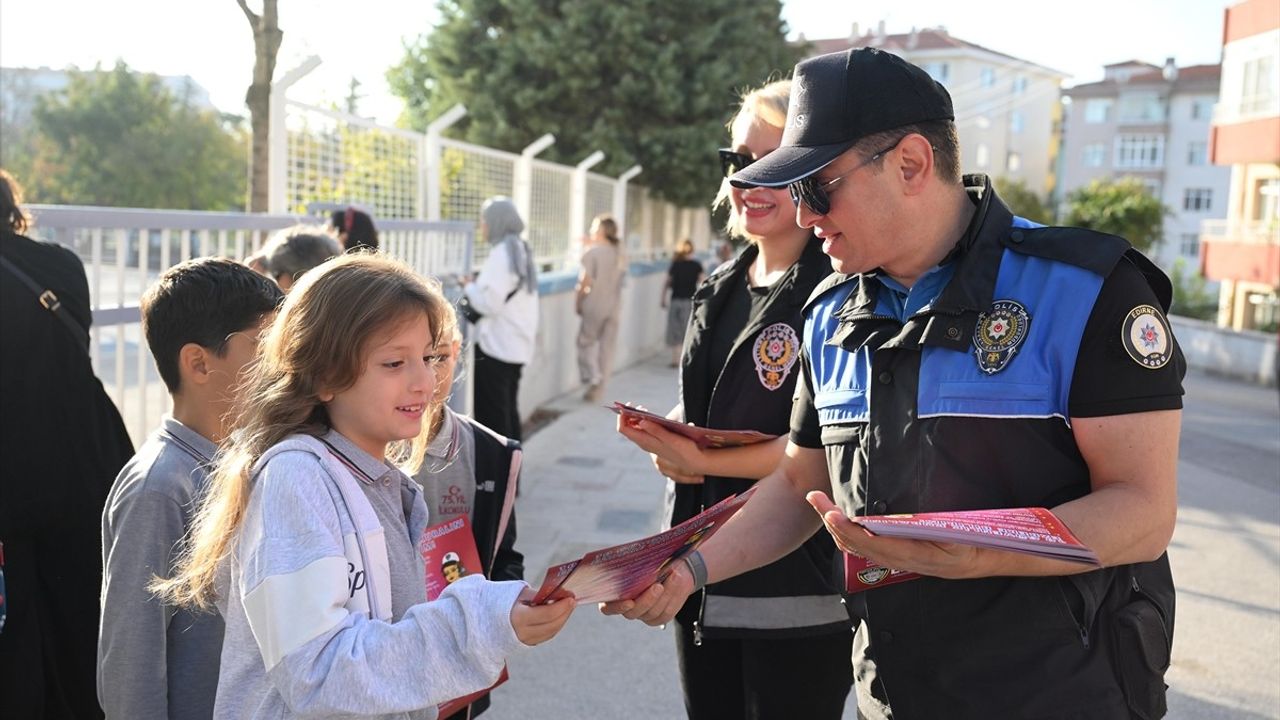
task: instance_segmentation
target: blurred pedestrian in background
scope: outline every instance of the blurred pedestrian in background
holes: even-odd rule
[[[274,278],[286,294],[304,273],[329,259],[341,254],[342,250],[337,241],[320,227],[299,225],[276,232],[260,252],[269,275]]]
[[[616,221],[609,214],[601,214],[594,218],[590,227],[590,243],[581,260],[581,268],[576,290],[575,307],[581,321],[576,343],[578,363],[581,379],[586,388],[585,399],[594,402],[602,398],[604,386],[612,372],[621,306],[621,293],[626,272],[626,261],[621,248]]]
[[[353,207],[349,207],[331,212],[330,223],[343,250],[348,251],[361,248],[377,251],[379,247],[378,233],[371,217],[366,213]]]
[[[466,318],[475,324],[473,417],[480,423],[509,439],[520,440],[522,436],[518,400],[519,384],[523,367],[533,359],[539,315],[536,271],[532,250],[520,236],[525,226],[512,200],[504,196],[496,196],[487,200],[481,207],[481,235],[491,247],[485,263],[473,281],[465,283],[460,309]]]
[[[676,253],[668,270],[660,306],[668,310],[665,337],[665,342],[672,352],[671,367],[677,367],[692,305],[692,295],[705,276],[702,264],[692,258],[694,250],[691,240],[685,238],[676,245]]]

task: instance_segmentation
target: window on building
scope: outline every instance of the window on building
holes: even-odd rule
[[[988,146],[984,143],[979,143],[976,149],[975,156],[975,161],[978,168],[987,168],[989,164],[989,151]]]
[[[1025,118],[1023,112],[1018,110],[1014,110],[1010,112],[1010,132],[1016,134],[1022,133],[1025,126]]]
[[[1187,158],[1187,164],[1191,166],[1204,166],[1207,162],[1207,141],[1192,141],[1188,143]]]
[[[1195,120],[1202,120],[1210,118],[1212,105],[1211,101],[1205,100],[1192,100],[1190,107],[1190,119]]]
[[[982,68],[980,73],[981,85],[983,87],[991,87],[995,85],[996,79],[996,74],[994,68]]]
[[[1162,189],[1161,181],[1159,179],[1151,178],[1141,178],[1141,181],[1148,194],[1156,198],[1160,198]]]
[[[1115,167],[1125,169],[1150,168],[1159,168],[1163,166],[1164,135],[1122,135],[1116,138],[1115,147]]]
[[[1108,98],[1094,98],[1086,101],[1084,114],[1086,123],[1094,124],[1107,122],[1111,119],[1112,99]]]
[[[1179,248],[1179,254],[1184,257],[1193,258],[1199,258],[1200,250],[1200,236],[1195,233],[1182,233]]]
[[[1257,196],[1255,200],[1255,219],[1262,222],[1273,222],[1280,219],[1280,178],[1269,178],[1259,182],[1257,188]]]
[[[945,84],[949,81],[949,63],[943,62],[934,62],[932,63],[926,63],[921,66],[931,77],[940,83]]]
[[[1211,210],[1212,198],[1212,188],[1188,188],[1184,190],[1183,207],[1184,211],[1197,212],[1206,212]]]
[[[1272,79],[1275,71],[1275,58],[1271,56],[1265,56],[1246,62],[1244,66],[1244,79],[1240,110],[1241,114],[1248,114],[1266,111],[1275,101],[1275,84]]]
[[[1101,143],[1086,145],[1083,152],[1083,162],[1086,167],[1102,167],[1105,163],[1107,151],[1106,145]]]
[[[1028,85],[1028,81],[1026,77],[1021,76],[1014,78],[1012,89],[1014,94],[1021,94],[1025,92]]]
[[[1021,167],[1021,161],[1020,154],[1016,152],[1011,151],[1007,154],[1006,165],[1006,170],[1010,173],[1016,173],[1020,171]]]
[[[1166,118],[1165,100],[1157,93],[1143,92],[1141,93],[1128,93],[1120,97],[1117,112],[1117,121],[1127,123],[1154,123],[1163,122]]]

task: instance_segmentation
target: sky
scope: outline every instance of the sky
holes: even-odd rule
[[[1223,10],[1230,0],[1083,0],[1053,4],[1011,0],[964,3],[949,0],[784,0],[783,14],[793,38],[801,32],[808,40],[848,35],[856,21],[863,32],[883,21],[888,34],[941,25],[956,37],[1069,74],[1068,85],[1101,79],[1103,65],[1133,59],[1162,64],[1169,55],[1181,66],[1220,61]],[[209,91],[213,104],[223,111],[246,114],[242,97],[252,77],[253,47],[249,24],[234,0],[4,0],[0,5],[0,67],[110,67],[120,58],[137,70],[167,75],[188,75]],[[290,99],[320,105],[342,102],[352,76],[361,82],[359,112],[392,124],[402,107],[385,83],[385,70],[402,59],[404,43],[428,31],[435,16],[435,0],[281,0],[279,18],[285,36],[277,61],[277,77],[315,54],[323,63],[290,90]],[[1070,9],[1053,18],[1045,7]],[[260,9],[262,0],[248,0],[251,9]]]

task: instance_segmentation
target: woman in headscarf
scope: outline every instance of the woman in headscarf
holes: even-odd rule
[[[491,246],[489,255],[476,278],[463,289],[475,322],[473,416],[478,422],[511,439],[521,440],[521,418],[517,404],[521,368],[533,358],[538,320],[537,276],[531,247],[520,236],[525,226],[512,200],[502,195],[487,199],[481,209],[481,234]]]

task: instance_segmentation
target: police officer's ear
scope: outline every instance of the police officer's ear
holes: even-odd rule
[[[933,177],[935,170],[934,150],[927,138],[917,133],[913,133],[903,138],[896,149],[887,153],[885,161],[886,169],[894,171],[902,181],[905,195],[916,195],[922,192]]]

